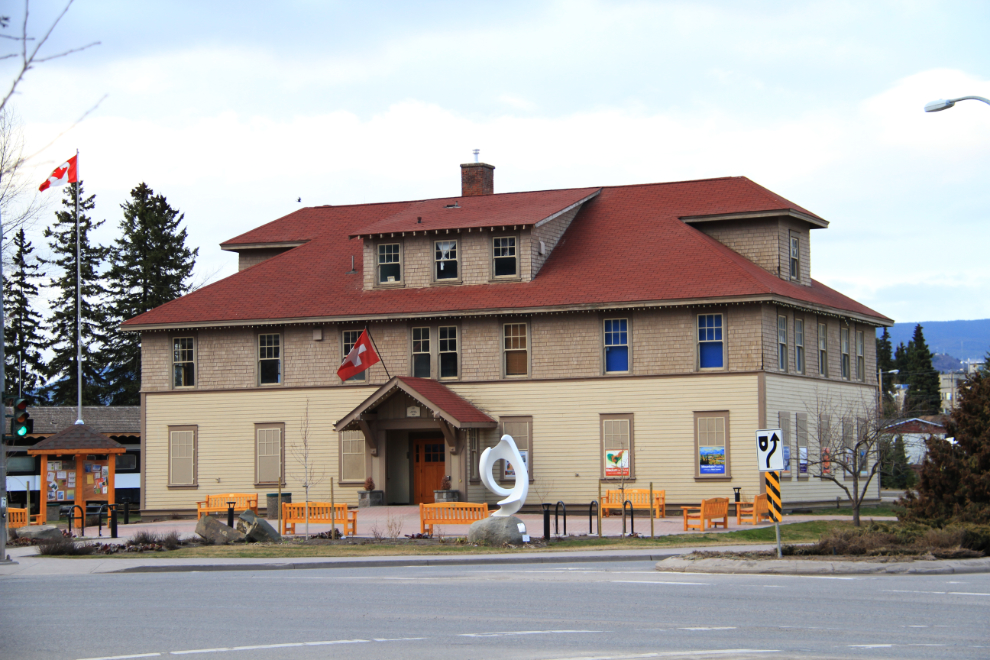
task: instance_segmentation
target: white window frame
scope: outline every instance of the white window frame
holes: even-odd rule
[[[376,245],[375,258],[375,278],[376,286],[386,287],[399,285],[403,284],[403,251],[401,242],[383,242]],[[393,281],[382,281],[382,266],[390,266],[398,264],[399,274],[398,278]],[[395,259],[393,262],[390,250],[386,250],[383,254],[383,248],[389,248],[395,246]]]
[[[840,328],[840,372],[842,380],[851,380],[851,375],[850,340],[850,332],[849,328]]]
[[[502,367],[503,377],[508,378],[524,378],[529,377],[531,369],[530,360],[530,355],[529,322],[509,322],[502,324],[501,342],[502,348]],[[508,353],[522,352],[525,354],[526,368],[525,373],[519,374],[508,374]],[[520,338],[523,340],[524,348],[507,348],[510,339]],[[508,336],[508,328],[520,326],[523,328],[523,334]]]
[[[432,345],[431,341],[432,337],[431,328],[428,326],[417,326],[410,329],[411,342],[410,346],[411,354],[411,372],[414,377],[432,378],[433,374]],[[416,358],[423,355],[427,356],[428,364],[427,374],[425,376],[417,375],[416,364]],[[423,334],[425,331],[425,339]]]
[[[604,372],[608,374],[629,374],[632,370],[632,352],[630,339],[631,331],[631,322],[629,318],[621,317],[603,319],[602,330],[603,345],[602,350],[602,356]],[[622,348],[626,348],[626,356],[627,364],[625,370],[618,370],[612,371],[608,369],[608,349],[613,348]],[[625,343],[609,343],[610,334],[614,339],[614,337],[620,333],[625,335]],[[610,323],[615,323],[620,322],[625,324],[625,330],[608,329]]]
[[[787,317],[780,314],[777,318],[777,333],[778,355],[778,369],[783,372],[788,372],[788,366],[787,333]]]
[[[178,336],[172,338],[172,364],[171,383],[173,389],[187,389],[196,387],[196,344],[195,337],[191,336]],[[176,368],[180,365],[191,365],[192,377],[192,383],[176,384],[177,376]],[[178,354],[188,352],[189,360],[176,360],[176,356],[186,357]],[[189,347],[177,347],[176,343],[189,341]]]
[[[818,351],[819,375],[827,378],[828,374],[827,323],[818,323]]]
[[[696,362],[698,369],[703,371],[722,370],[726,369],[727,362],[726,347],[727,327],[725,314],[720,313],[713,313],[709,314],[698,314],[696,318],[696,322],[694,331],[696,339]],[[717,343],[721,345],[721,366],[713,367],[703,367],[701,363],[701,352],[702,345],[708,343]],[[717,330],[721,338],[717,339],[703,339],[700,337],[701,327],[701,319],[704,317],[716,317],[720,317],[720,325],[717,329],[712,325],[713,332]]]
[[[455,325],[446,325],[437,327],[437,380],[456,380],[460,378],[460,344],[459,327]],[[443,369],[444,355],[454,355],[454,365],[455,373],[452,377],[443,375]],[[453,341],[453,350],[450,350],[450,345]],[[447,337],[443,337],[446,331]]]
[[[857,368],[857,377],[860,382],[865,382],[865,338],[864,331],[856,331],[856,346]]]
[[[355,330],[342,330],[340,336],[340,342],[342,353],[340,358],[341,364],[362,334],[363,329]],[[348,383],[367,383],[369,370],[366,370],[354,375],[345,382]],[[353,340],[348,344],[348,336],[353,335]]]
[[[789,275],[791,280],[800,280],[800,238],[792,231],[789,235]]]
[[[796,373],[800,374],[804,374],[806,370],[804,348],[804,320],[795,318],[794,323],[795,345],[795,357],[796,361],[795,368]]]
[[[366,442],[363,432],[359,431],[344,431],[339,433],[339,460],[340,470],[339,479],[340,483],[363,484],[367,476],[368,472],[366,449]],[[348,457],[360,456],[359,460],[351,462],[361,465],[361,474],[357,476],[350,474],[345,474],[345,465]]]
[[[281,333],[259,333],[257,336],[257,380],[259,386],[275,386],[284,384],[284,366],[283,362],[282,349],[283,344]],[[262,382],[263,365],[264,362],[277,362],[278,376],[276,382]],[[262,341],[264,337],[276,337],[276,342],[274,346],[263,346]],[[275,357],[265,357],[266,350],[270,351],[274,349]]]
[[[460,282],[461,278],[461,271],[459,258],[460,254],[460,249],[459,240],[452,238],[447,239],[433,240],[433,282],[438,283],[453,283]],[[448,264],[454,263],[456,273],[454,277],[439,277],[442,265]],[[450,243],[454,246],[447,252],[448,258],[443,258],[443,254],[438,246],[442,243]],[[452,251],[453,259],[448,256]]]
[[[518,235],[503,235],[499,236],[494,236],[491,243],[492,265],[492,279],[519,279],[521,275],[520,248],[520,241]],[[515,273],[508,275],[497,275],[496,259],[507,259],[511,255],[499,255],[497,250],[504,250],[511,246],[499,246],[498,241],[507,239],[512,241],[511,249],[513,250],[513,256],[515,263]]]

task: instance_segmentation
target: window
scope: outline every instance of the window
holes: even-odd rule
[[[266,425],[256,425],[256,484],[277,484],[281,480],[284,484],[283,437],[284,424],[270,424]]]
[[[412,338],[413,376],[423,378],[431,378],[431,372],[430,329],[427,327],[412,328]]]
[[[504,367],[505,376],[524,376],[528,374],[528,359],[527,324],[523,323],[503,325],[503,337]]]
[[[529,480],[533,482],[533,468],[531,440],[532,422],[532,417],[506,417],[500,419],[501,425],[501,431],[500,436],[504,434],[512,437],[526,466]],[[512,465],[503,460],[503,479],[514,479],[516,473]]]
[[[803,320],[799,319],[795,319],[794,323],[795,337],[795,368],[797,373],[801,374],[805,373],[804,354],[804,327]]]
[[[480,481],[480,467],[479,463],[480,459],[480,444],[479,431],[476,429],[468,429],[469,458],[470,482],[476,482]]]
[[[396,243],[378,245],[378,284],[389,284],[401,282],[401,262],[400,245]]]
[[[34,456],[7,456],[6,466],[8,474],[15,474],[20,473],[28,475],[33,475],[36,471],[36,464]],[[119,459],[116,467],[120,467]]]
[[[137,454],[116,454],[116,463],[115,470],[133,470],[137,469]]]
[[[799,237],[792,232],[790,234],[790,249],[789,270],[790,278],[796,280],[800,279],[800,244]]]
[[[195,384],[195,362],[194,339],[191,337],[173,338],[173,387],[193,387]]]
[[[341,474],[340,478],[342,482],[350,482],[361,483],[365,480],[366,476],[365,439],[362,431],[345,431],[340,434],[341,449],[340,454]]]
[[[865,346],[864,331],[856,331],[856,345],[857,367],[857,379],[865,382]]]
[[[620,480],[635,479],[633,424],[633,415],[629,414],[600,414],[602,462],[602,478]]]
[[[458,266],[457,245],[456,241],[451,240],[449,241],[435,241],[435,280],[439,281],[444,280],[456,280],[458,277]]]
[[[730,477],[729,464],[729,415],[727,411],[721,412],[695,412],[696,441],[696,478],[726,478]]]
[[[441,379],[450,378],[457,378],[459,373],[458,364],[458,351],[457,330],[457,326],[442,326],[438,328],[439,340],[439,376]]]
[[[357,342],[362,334],[362,330],[354,330],[352,331],[343,331],[341,335],[342,339],[342,352],[341,361],[346,358],[349,353]],[[346,382],[365,382],[369,370],[365,370],[349,378]]]
[[[840,343],[841,365],[841,377],[846,380],[850,380],[850,363],[849,328],[840,328]]]
[[[807,413],[796,413],[795,418],[795,426],[798,455],[797,458],[798,474],[798,478],[807,478],[808,472],[808,444],[807,417]]]
[[[698,315],[698,344],[699,367],[703,369],[716,368],[722,368],[724,363],[722,314]]]
[[[193,426],[182,427],[181,426],[169,427],[169,486],[195,486],[197,482],[197,463],[196,459],[197,437],[197,428]]]
[[[852,470],[855,466],[854,442],[853,437],[853,422],[849,419],[843,419],[841,423],[841,439],[845,454],[843,460],[849,469],[844,471],[844,476],[847,477],[852,474]]]
[[[495,277],[514,277],[518,275],[517,251],[516,246],[516,237],[498,237],[493,239],[493,265]]]
[[[605,369],[606,373],[629,372],[628,319],[605,319],[604,324],[604,335]]]
[[[787,372],[787,363],[788,359],[787,352],[787,320],[786,316],[778,316],[777,326],[778,352],[778,369]]]
[[[276,334],[264,334],[259,336],[259,378],[260,384],[278,384],[282,382],[281,362],[280,353],[280,335]]]
[[[828,377],[827,356],[827,326],[823,323],[818,323],[819,370],[819,374],[824,377]]]

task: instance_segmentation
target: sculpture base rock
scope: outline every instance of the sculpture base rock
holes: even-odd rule
[[[265,520],[256,516],[251,510],[246,510],[240,514],[235,527],[244,534],[250,541],[259,542],[282,543],[282,538],[275,529]]]
[[[506,517],[491,517],[473,523],[469,528],[468,541],[474,543],[481,543],[497,547],[506,544],[521,545],[525,542],[523,538],[524,532],[520,531],[520,526],[525,529],[523,522],[514,516]]]
[[[241,542],[245,541],[245,535],[236,529],[231,528],[220,522],[214,517],[209,515],[205,515],[198,521],[195,532],[200,536],[217,545],[222,545],[235,542]]]

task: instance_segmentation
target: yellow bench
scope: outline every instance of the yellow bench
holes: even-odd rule
[[[197,502],[197,520],[201,519],[202,516],[210,513],[219,512],[224,513],[228,511],[228,502],[234,502],[234,511],[239,511],[252,510],[256,515],[258,512],[258,497],[257,493],[227,493],[225,494],[207,495],[207,500],[203,502]]]
[[[756,525],[764,518],[770,519],[768,497],[766,493],[755,496],[753,503],[737,503],[736,508],[737,520],[737,524],[741,525],[744,521]]]
[[[651,508],[649,501],[650,489],[625,489],[624,496],[622,489],[617,490],[607,490],[600,503],[602,514],[607,517],[612,509],[618,510],[620,515],[625,501],[630,501],[634,509],[652,509],[654,518],[665,518],[665,490],[653,490],[654,503]]]
[[[433,503],[431,504],[420,504],[421,533],[426,534],[429,527],[429,535],[433,534],[434,524],[469,525],[476,521],[486,519],[489,515],[487,503]]]
[[[696,527],[699,531],[704,531],[709,527],[717,528],[720,523],[723,529],[727,529],[728,513],[728,498],[711,498],[702,501],[700,507],[687,507],[683,508],[684,526],[684,532]],[[720,517],[722,522],[717,522]],[[691,522],[696,520],[697,523]]]
[[[310,523],[335,525],[339,524],[343,525],[345,535],[352,536],[356,535],[356,526],[357,510],[349,510],[346,504],[342,503],[332,505],[327,502],[308,502],[308,519]],[[295,524],[304,524],[307,519],[307,502],[297,503],[282,502],[282,513],[281,534],[285,535],[288,527],[291,534],[295,534]],[[333,516],[330,515],[333,509]]]

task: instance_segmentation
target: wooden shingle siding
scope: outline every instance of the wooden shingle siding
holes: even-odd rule
[[[573,209],[534,229],[530,237],[531,273],[531,277],[535,278],[546,261],[583,205]],[[545,254],[539,255],[539,248],[541,239],[545,246]]]
[[[779,275],[778,269],[780,262],[779,231],[779,221],[775,217],[742,221],[734,220],[698,223],[695,227],[774,275]]]
[[[141,366],[141,386],[143,391],[160,391],[170,389],[171,357],[171,347],[168,333],[162,332],[143,332],[141,336],[142,361]]]

